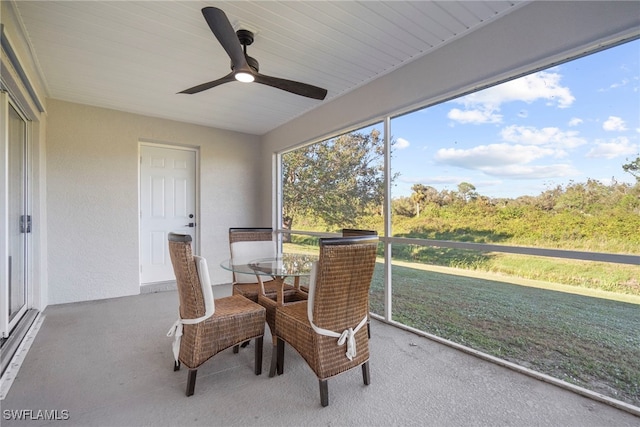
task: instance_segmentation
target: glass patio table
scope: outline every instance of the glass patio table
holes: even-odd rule
[[[280,305],[284,305],[284,283],[286,278],[290,277],[294,277],[294,287],[300,291],[300,277],[306,277],[310,276],[312,267],[314,262],[318,261],[318,255],[290,253],[283,253],[273,257],[256,259],[243,264],[234,264],[231,259],[223,261],[220,265],[223,269],[237,273],[256,275],[262,291],[262,295],[265,295],[263,277],[269,277],[277,281],[280,285],[278,289],[276,302]]]

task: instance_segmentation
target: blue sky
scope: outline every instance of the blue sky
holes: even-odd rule
[[[522,195],[537,195],[547,189],[572,182],[586,182],[589,177],[609,185],[613,177],[618,182],[634,183],[636,179],[622,170],[622,165],[640,154],[640,39],[447,102],[391,120],[391,132],[396,144],[392,159],[392,171],[401,173],[392,190],[392,197],[411,195],[411,185],[418,183],[439,189],[456,190],[459,183],[465,181],[473,184],[481,195],[492,197],[516,197]]]

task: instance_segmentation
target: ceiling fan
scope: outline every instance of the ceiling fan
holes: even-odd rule
[[[258,72],[259,68],[258,61],[246,54],[246,47],[253,43],[254,37],[251,31],[240,29],[235,33],[224,11],[214,7],[204,7],[202,12],[207,23],[214,34],[231,59],[231,73],[219,79],[198,85],[178,93],[193,94],[236,80],[243,82],[254,82],[266,85],[295,94],[315,99],[322,100],[326,97],[327,90],[304,83],[263,75]]]

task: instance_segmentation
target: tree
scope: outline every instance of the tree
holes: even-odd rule
[[[415,204],[415,216],[420,216],[420,208],[425,206],[431,203],[438,203],[439,196],[438,192],[435,188],[421,184],[414,184],[411,189],[413,193],[411,194],[411,198]]]
[[[636,159],[627,164],[624,164],[622,167],[624,171],[629,173],[636,178],[637,182],[639,182],[640,184],[640,157],[639,155]]]
[[[406,197],[402,196],[392,200],[391,205],[392,210],[393,214],[406,217],[412,217],[416,215],[416,204],[411,197]]]
[[[466,182],[461,182],[458,186],[458,194],[461,199],[465,202],[469,202],[478,198],[478,194],[474,185],[470,183]]]
[[[384,199],[384,142],[378,130],[374,129],[368,134],[356,132],[346,134],[292,151],[283,155],[282,163],[283,173],[283,227],[290,230],[297,217],[311,216],[321,219],[329,227],[335,226],[344,227],[355,226],[359,218],[380,210]]]

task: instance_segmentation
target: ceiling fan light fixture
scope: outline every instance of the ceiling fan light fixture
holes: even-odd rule
[[[234,74],[235,79],[241,82],[246,83],[252,82],[256,79],[255,78],[251,73],[241,71]]]

